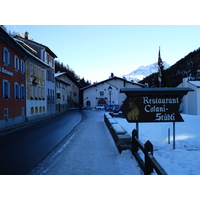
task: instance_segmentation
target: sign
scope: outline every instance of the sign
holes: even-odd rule
[[[2,68],[4,67],[0,67],[0,71],[5,74],[10,75],[8,76],[13,76],[13,72],[7,71],[9,70]]]
[[[183,96],[189,92],[187,91],[194,91],[189,88],[123,88],[119,91],[122,93],[126,93],[127,97],[122,105],[121,109],[128,122],[133,122],[131,123],[138,122],[182,122],[184,121],[181,116],[179,110],[180,105],[182,101]]]

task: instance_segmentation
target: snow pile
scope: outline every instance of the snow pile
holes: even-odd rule
[[[181,114],[185,122],[177,122],[175,126],[175,133],[176,137],[175,144],[175,149],[173,149],[173,141],[172,137],[173,131],[173,123],[139,123],[139,138],[143,144],[149,139],[153,145],[154,149],[154,155],[157,160],[169,175],[200,175],[200,132],[199,128],[200,116]],[[135,127],[135,123],[129,123],[123,118],[114,118],[131,136],[132,131]],[[168,129],[170,129],[170,144],[168,144]]]
[[[157,62],[146,66],[142,66],[130,73],[126,75],[121,76],[124,77],[128,80],[130,81],[133,80],[134,82],[138,82],[142,80],[144,78],[154,73],[158,72],[158,66]],[[170,66],[170,65],[163,61],[164,67],[164,69],[168,69]]]

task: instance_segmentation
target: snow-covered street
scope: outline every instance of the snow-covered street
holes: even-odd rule
[[[141,175],[141,170],[129,150],[124,151],[120,155],[109,132],[104,122],[104,111],[90,110],[83,110],[83,119],[73,131],[71,138],[65,141],[65,140],[33,170],[30,174],[39,175],[106,175]]]

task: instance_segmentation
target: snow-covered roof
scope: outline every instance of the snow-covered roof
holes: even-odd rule
[[[61,76],[62,75],[66,73],[64,72],[58,72],[60,73],[55,73],[55,77]]]
[[[188,81],[189,83],[198,87],[200,87],[200,81]]]
[[[136,82],[129,81],[125,79],[120,77],[115,76],[110,78],[99,82],[85,87],[80,89],[83,90],[84,90],[91,87],[96,86],[99,84],[109,81],[113,79],[117,79],[131,83],[134,85],[138,85],[142,87],[144,87],[144,85],[139,83],[134,83]]]
[[[69,86],[70,86],[70,84],[64,80],[57,77],[55,77],[57,81],[63,82],[65,84]]]

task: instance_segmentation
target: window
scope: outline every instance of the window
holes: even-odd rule
[[[14,59],[14,67],[15,71],[18,71],[19,69],[19,60],[17,56],[15,54]]]
[[[39,79],[40,77],[40,68],[38,68],[38,75],[37,75]]]
[[[37,70],[36,66],[34,64],[34,68],[33,75],[35,75],[36,77]]]
[[[24,85],[21,85],[21,99],[25,99],[25,89]]]
[[[11,65],[10,64],[10,53],[6,47],[4,47],[3,50],[3,62],[5,66]]]
[[[34,109],[35,108],[31,107],[31,114],[34,114]]]
[[[20,99],[21,95],[20,87],[18,83],[15,82],[14,85],[14,99]]]
[[[57,93],[57,99],[61,99],[61,97],[60,93]]]
[[[10,84],[7,80],[3,80],[2,83],[2,97],[3,99],[7,99],[10,98]]]
[[[20,70],[22,74],[25,72],[25,64],[23,60],[20,60]]]
[[[104,92],[102,91],[100,91],[100,96],[103,96],[104,94]]]
[[[44,79],[45,78],[44,71],[43,69],[42,71],[42,79]]]
[[[26,115],[25,114],[25,110],[23,106],[22,108],[22,116]]]
[[[30,65],[30,74],[33,74],[33,70],[31,62]]]
[[[4,108],[4,120],[7,121],[8,121],[8,108]]]

